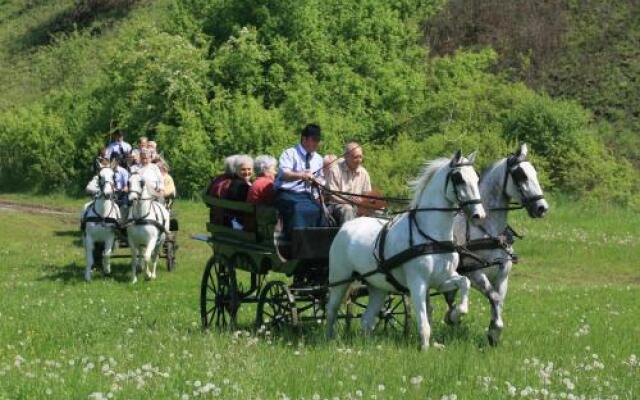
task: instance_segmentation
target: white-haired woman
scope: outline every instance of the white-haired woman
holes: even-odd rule
[[[270,205],[274,203],[275,197],[274,181],[277,173],[277,161],[274,157],[267,155],[261,155],[256,158],[254,163],[257,176],[257,178],[251,187],[248,192],[247,199],[248,202],[254,204],[263,204]]]
[[[254,161],[249,155],[237,155],[234,160],[234,175],[230,184],[225,198],[230,200],[243,201],[247,201],[247,194],[251,185],[251,180],[253,173]]]

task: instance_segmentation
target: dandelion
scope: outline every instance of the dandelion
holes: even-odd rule
[[[419,375],[418,376],[412,377],[410,379],[410,383],[414,385],[418,385],[423,381],[423,377]]]
[[[631,354],[627,360],[623,361],[623,365],[624,364],[632,368],[634,368],[640,366],[640,363],[636,355],[635,354]]]
[[[20,355],[16,355],[14,362],[15,367],[20,368],[22,364],[27,360]]]
[[[568,378],[563,378],[562,382],[569,391],[570,391],[574,390],[575,386],[575,384]]]
[[[363,394],[362,390],[357,390],[356,389],[355,394],[358,397],[362,397],[363,395]]]
[[[385,385],[383,384],[379,384],[378,387],[378,391],[382,392],[383,391],[385,390]]]
[[[312,400],[320,400],[321,398],[319,394],[318,393],[314,393],[312,397]]]

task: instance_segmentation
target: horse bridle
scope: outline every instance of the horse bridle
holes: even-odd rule
[[[129,190],[129,193],[134,193],[138,195],[138,197],[134,200],[135,202],[145,200],[154,200],[154,198],[153,197],[143,198],[142,195],[143,189],[145,186],[145,182],[138,172],[134,172],[131,174],[132,178],[135,174],[136,175],[140,176],[140,189],[139,191]]]
[[[520,203],[528,209],[529,209],[532,204],[539,200],[545,199],[543,194],[530,196],[527,196],[524,191],[524,183],[528,182],[528,177],[524,170],[520,164],[526,160],[521,157],[513,155],[507,159],[507,168],[504,176],[502,192],[505,197],[510,201],[511,197],[507,192],[508,177],[511,176],[511,177],[520,197]]]
[[[472,162],[461,162],[455,163],[452,161],[450,165],[450,170],[447,175],[444,191],[447,193],[448,186],[450,181],[451,181],[455,197],[459,207],[462,208],[472,205],[482,204],[482,200],[479,198],[475,199],[471,199],[464,201],[461,199],[458,187],[461,185],[465,184],[465,182],[462,173],[458,168],[466,166],[474,167]]]
[[[115,180],[113,180],[107,181],[104,177],[99,174],[98,175],[98,187],[100,191],[100,192],[96,197],[102,196],[106,199],[113,200],[116,191]],[[104,193],[104,189],[107,184],[110,184],[112,189],[112,193],[108,196],[107,197]],[[105,169],[111,167],[102,167],[101,170]]]

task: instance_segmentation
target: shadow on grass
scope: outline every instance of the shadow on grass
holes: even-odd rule
[[[59,266],[48,264],[41,266],[47,275],[38,278],[38,281],[51,281],[74,285],[80,283],[84,283],[84,273],[85,265],[72,262],[63,266]],[[93,268],[92,277],[93,280],[106,279],[115,281],[121,283],[131,283],[131,264],[118,262],[114,263],[112,259],[111,266],[111,274],[107,276],[102,273],[102,268]]]
[[[83,247],[83,244],[81,236],[81,231],[76,229],[77,230],[66,230],[54,231],[54,235],[58,237],[71,237],[76,239],[72,242],[75,247]]]
[[[57,36],[69,34],[75,31],[86,31],[92,36],[98,36],[112,27],[114,23],[126,17],[140,0],[80,0],[75,2],[74,6],[60,12],[41,24],[32,28],[16,41],[14,51],[27,50],[51,44]]]

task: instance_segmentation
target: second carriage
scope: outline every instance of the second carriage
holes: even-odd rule
[[[212,213],[212,221],[207,225],[208,235],[201,235],[196,238],[205,241],[212,247],[213,254],[206,264],[201,283],[200,306],[202,324],[205,329],[215,326],[221,328],[236,327],[239,310],[243,305],[256,304],[254,323],[257,328],[276,329],[301,326],[310,323],[318,323],[324,319],[329,286],[328,281],[328,257],[331,243],[340,228],[331,227],[294,229],[289,256],[284,260],[276,247],[274,238],[277,222],[276,208],[221,199],[205,196],[204,200]],[[410,314],[408,298],[401,294],[390,294],[386,300],[378,318],[378,328],[408,334]],[[360,317],[367,303],[367,290],[364,285],[353,283],[347,302],[339,316],[348,326],[352,319]],[[234,216],[244,222],[244,230],[234,229],[213,216],[216,213]]]

